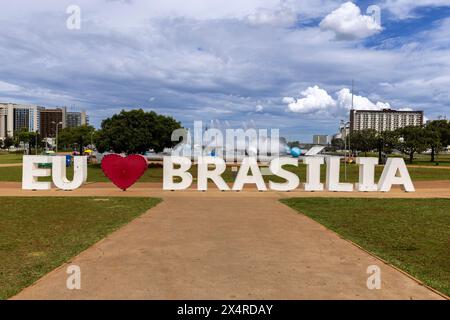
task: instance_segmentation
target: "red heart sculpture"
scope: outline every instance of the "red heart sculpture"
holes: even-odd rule
[[[127,189],[131,186],[143,175],[147,168],[147,160],[143,156],[139,155],[131,155],[126,157],[116,154],[109,154],[102,159],[101,166],[104,173],[116,186],[125,191]]]

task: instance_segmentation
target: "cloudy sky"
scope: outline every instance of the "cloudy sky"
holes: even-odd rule
[[[311,141],[313,134],[331,134],[338,130],[339,119],[347,119],[351,101],[351,81],[355,81],[355,108],[374,109],[384,108],[424,110],[428,119],[450,114],[450,0],[381,0],[348,2],[335,0],[121,0],[17,0],[13,2],[2,0],[0,15],[0,102],[31,103],[50,107],[63,105],[87,111],[93,124],[98,127],[103,119],[121,110],[139,107],[174,116],[189,128],[194,120],[219,120],[238,127],[244,122],[259,127],[280,128],[282,134],[292,140]],[[70,5],[77,5],[81,11],[80,29],[75,9]]]

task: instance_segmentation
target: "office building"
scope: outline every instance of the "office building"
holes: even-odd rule
[[[313,135],[313,144],[320,145],[327,145],[329,142],[328,136],[326,135]]]
[[[58,124],[58,130],[60,130],[66,126],[65,120],[66,116],[66,108],[57,108],[53,109],[42,109],[40,112],[40,131],[42,138],[56,137],[56,127]]]
[[[358,131],[368,129],[373,129],[379,132],[386,131],[391,131],[408,126],[423,126],[423,111],[399,111],[388,109],[382,110],[350,110],[350,131]]]
[[[14,133],[25,129],[31,132],[40,131],[40,112],[43,108],[34,105],[30,105],[7,103],[0,103],[0,138],[4,138],[8,136],[12,137]]]
[[[83,112],[66,112],[66,127],[76,127],[89,124],[89,121],[85,111],[81,111]]]

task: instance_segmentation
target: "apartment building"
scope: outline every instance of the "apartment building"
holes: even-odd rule
[[[4,138],[8,136],[13,136],[15,132],[20,131],[24,129],[35,132],[40,130],[40,113],[43,108],[38,106],[32,105],[19,104],[7,103],[0,103],[0,138]]]
[[[388,109],[382,110],[350,110],[350,131],[358,131],[368,129],[374,129],[379,132],[386,131],[391,131],[408,126],[422,126],[424,118],[423,111],[400,111]]]
[[[89,120],[87,115],[85,111],[81,111],[83,112],[66,112],[66,127],[76,127],[89,124]]]

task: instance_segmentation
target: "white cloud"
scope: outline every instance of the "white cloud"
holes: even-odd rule
[[[283,27],[288,27],[292,25],[296,22],[297,18],[297,14],[290,8],[282,5],[275,9],[270,9],[262,8],[258,9],[255,13],[251,14],[246,17],[248,22],[252,25],[267,25]]]
[[[390,109],[390,104],[381,102],[374,103],[366,97],[361,96],[353,94],[353,105],[354,109],[363,110],[373,110]],[[349,110],[352,106],[352,97],[351,90],[347,88],[344,88],[337,92],[337,103],[340,108],[344,110]]]
[[[344,88],[336,92],[336,99],[329,95],[327,91],[316,85],[301,92],[302,98],[296,99],[292,97],[284,97],[283,102],[288,105],[288,109],[292,112],[306,114],[315,114],[320,113],[328,116],[341,115],[345,115],[352,107],[352,95],[350,89]],[[367,97],[357,95],[353,95],[353,108],[359,110],[376,110],[389,109],[391,108],[389,103],[379,102],[374,103]]]
[[[316,113],[322,111],[327,111],[331,108],[335,107],[336,103],[330,95],[324,90],[320,88],[316,84],[316,86],[308,88],[300,93],[304,98],[295,99],[292,97],[284,97],[283,102],[288,104],[289,110],[296,113]]]
[[[450,6],[450,0],[385,0],[382,7],[388,10],[397,18],[401,19],[405,19],[417,17],[414,13],[415,9],[423,7],[433,7],[446,6]]]
[[[20,91],[21,89],[21,87],[10,83],[6,82],[0,80],[0,92],[13,92]]]
[[[257,105],[255,108],[255,112],[260,113],[258,112],[263,112],[264,111],[264,107],[261,105]]]
[[[383,29],[372,16],[362,15],[360,8],[351,2],[346,2],[326,16],[320,23],[320,28],[323,30],[333,31],[337,40],[350,40],[367,38],[379,32]]]

